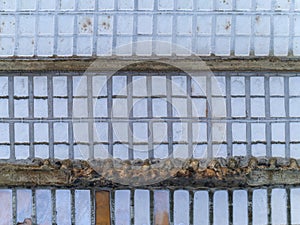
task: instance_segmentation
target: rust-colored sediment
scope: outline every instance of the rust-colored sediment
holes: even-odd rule
[[[96,198],[96,225],[111,225],[110,212],[110,192],[106,191],[97,191],[95,196]]]
[[[169,222],[169,216],[167,212],[160,212],[162,213],[158,213],[156,216],[155,214],[155,218],[153,219],[155,219],[154,224],[157,225],[167,225],[171,224]]]

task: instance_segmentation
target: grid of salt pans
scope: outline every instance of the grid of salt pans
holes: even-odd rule
[[[0,158],[14,160],[38,157],[43,158],[80,159],[106,158],[112,156],[120,159],[183,157],[205,158],[239,156],[264,156],[271,157],[300,158],[300,76],[296,73],[217,72],[214,77],[201,75],[193,77],[180,72],[166,73],[120,72],[108,79],[105,73],[91,76],[73,72],[65,73],[5,73],[0,76]]]
[[[259,56],[267,55],[284,56],[291,55],[300,56],[300,0],[147,0],[77,0],[0,0],[0,57],[15,56],[71,56],[76,55],[81,56],[135,55],[188,55],[192,54],[203,55],[213,54],[223,56],[233,55],[242,56],[254,55]],[[153,44],[134,44],[124,50],[118,50],[121,45],[147,41]],[[159,42],[166,42],[186,48],[189,51],[181,52],[176,46],[162,45]]]
[[[204,225],[213,224],[225,224],[243,225],[250,224],[256,225],[277,224],[300,224],[299,203],[300,190],[297,186],[291,188],[262,188],[245,190],[241,189],[229,190],[216,189],[204,190],[154,190],[154,191],[142,189],[130,190],[116,190],[110,192],[111,200],[110,206],[112,223],[117,225],[144,224],[150,225],[158,221],[170,222],[175,225],[184,224]],[[22,221],[26,218],[32,218],[34,223],[48,225],[52,224],[65,225],[69,224],[82,225],[95,224],[95,207],[94,203],[95,199],[95,190],[53,189],[54,188],[18,189],[0,189],[1,204],[0,217],[0,225],[9,225],[16,224],[16,221]]]

